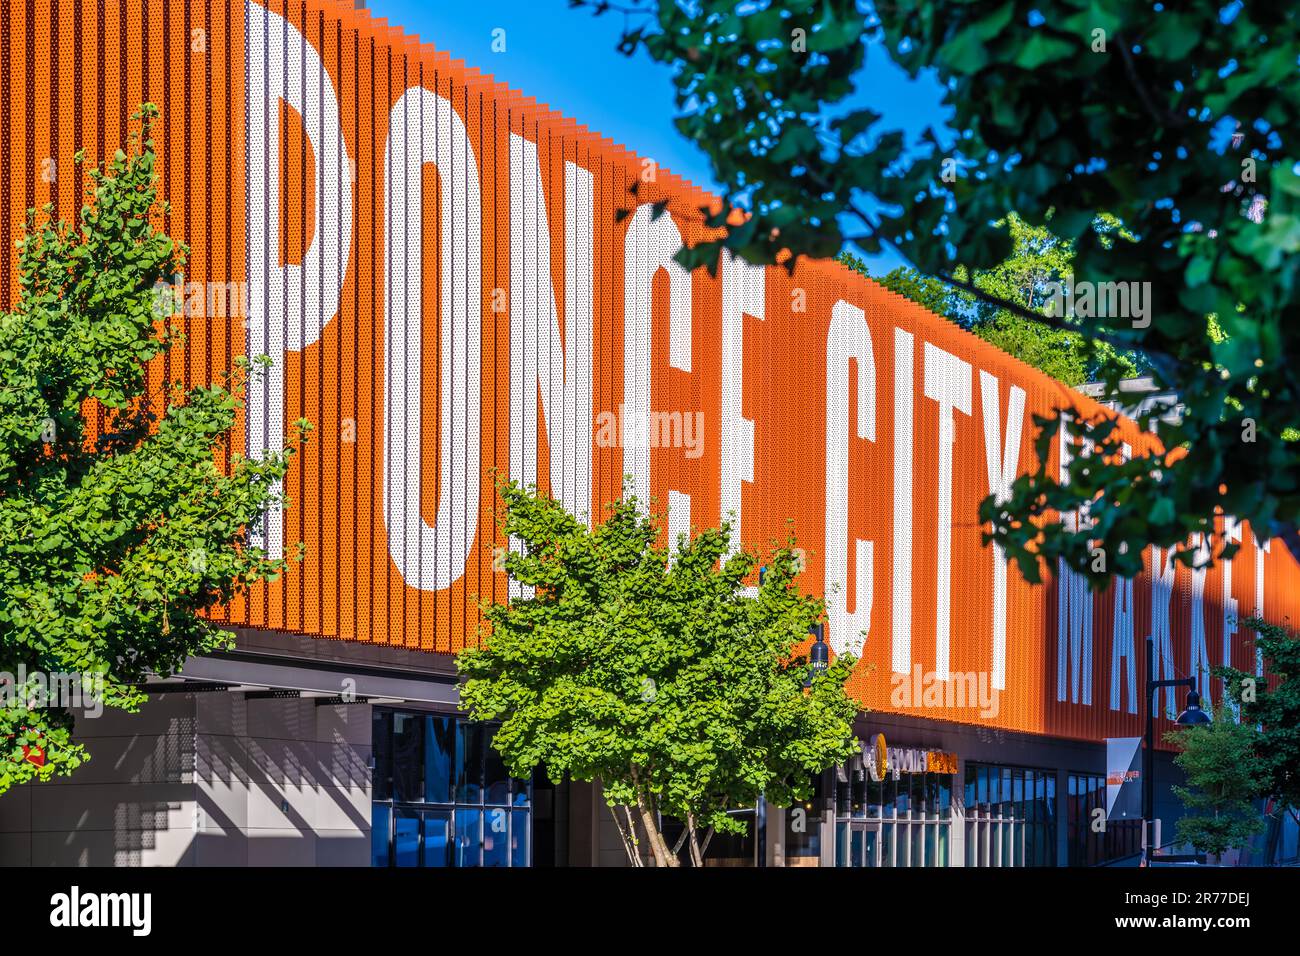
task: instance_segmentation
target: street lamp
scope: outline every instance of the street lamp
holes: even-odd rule
[[[1148,636],[1146,640],[1146,725],[1142,780],[1143,792],[1143,823],[1145,834],[1144,862],[1149,866],[1154,857],[1154,712],[1159,690],[1166,687],[1189,687],[1185,708],[1175,719],[1176,724],[1184,726],[1204,725],[1212,720],[1200,707],[1200,698],[1194,678],[1155,680],[1153,637]],[[1169,855],[1161,858],[1168,862],[1199,862],[1200,857],[1192,855]]]
[[[809,660],[810,668],[804,684],[804,688],[810,688],[815,677],[819,676],[827,670],[829,665],[829,650],[824,641],[824,624],[819,622],[809,626],[808,633],[816,638],[810,650]]]

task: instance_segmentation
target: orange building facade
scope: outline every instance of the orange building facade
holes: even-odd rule
[[[792,526],[806,557],[801,586],[827,598],[827,642],[863,656],[854,689],[871,709],[923,746],[929,724],[1084,745],[1140,734],[1146,635],[1155,637],[1158,676],[1197,676],[1203,697],[1217,705],[1223,695],[1210,666],[1258,667],[1241,619],[1258,610],[1273,621],[1296,618],[1300,573],[1290,552],[1227,515],[1217,533],[1242,543],[1234,559],[1193,571],[1150,548],[1142,575],[1096,595],[1064,571],[1031,586],[983,540],[977,504],[1035,466],[1033,418],[1066,409],[1076,423],[1106,413],[1098,404],[836,263],[800,261],[792,272],[723,259],[716,273],[684,271],[672,257],[681,244],[707,236],[702,213],[717,200],[633,153],[347,3],[213,0],[7,0],[0,72],[0,220],[12,245],[25,209],[49,202],[71,220],[83,192],[73,153],[103,158],[124,142],[130,113],[147,100],[162,107],[157,142],[168,233],[191,247],[178,288],[186,346],[156,368],[156,381],[213,382],[239,355],[269,355],[272,372],[250,389],[235,446],[253,457],[281,446],[290,421],[306,417],[315,428],[285,484],[292,506],[267,515],[258,538],[275,555],[302,541],[307,555],[281,581],[257,587],[218,615],[239,633],[244,663],[329,662],[330,673],[362,677],[385,666],[452,684],[449,655],[480,637],[479,601],[506,598],[493,474],[535,482],[577,514],[599,515],[624,482],[663,515],[670,536],[732,517],[734,545],[761,549]],[[455,701],[386,686],[369,696],[435,707]],[[187,676],[236,686],[212,661],[194,661]],[[1158,446],[1129,421],[1123,429],[1135,455]],[[13,266],[0,276],[0,300],[15,301]],[[1057,441],[1050,468],[1080,447]]]

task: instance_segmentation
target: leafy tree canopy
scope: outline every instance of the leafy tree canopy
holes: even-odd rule
[[[1259,728],[1256,749],[1265,778],[1256,795],[1262,798],[1269,797],[1290,808],[1300,808],[1300,639],[1285,626],[1269,623],[1260,618],[1251,618],[1242,622],[1242,626],[1253,630],[1256,652],[1266,667],[1267,679],[1232,668],[1215,667],[1214,674],[1224,680],[1225,693],[1240,709],[1240,719],[1244,724]]]
[[[860,705],[844,689],[856,658],[843,653],[805,690],[810,664],[798,649],[823,611],[822,601],[800,593],[793,582],[799,566],[791,542],[774,549],[755,593],[745,591],[757,561],[749,552],[728,553],[728,526],[681,537],[674,550],[656,545],[661,530],[632,496],[612,504],[604,522],[591,529],[553,500],[511,482],[500,489],[505,508],[504,531],[520,544],[503,562],[519,597],[484,609],[490,628],[481,645],[460,652],[461,704],[476,720],[501,721],[493,742],[513,774],[524,775],[543,765],[552,779],[599,780],[634,864],[637,821],[644,828],[656,865],[676,866],[677,856],[662,835],[661,815],[684,823],[694,863],[701,865],[709,831],[738,832],[745,826],[727,811],[754,805],[761,795],[780,806],[810,796],[812,776],[852,755],[856,746],[852,726]]]
[[[855,0],[659,3],[654,0],[570,0],[573,6],[626,12],[621,49],[644,52],[673,69],[680,131],[708,154],[726,201],[711,221],[725,236],[681,253],[686,265],[712,264],[723,246],[754,262],[793,262],[791,255],[834,256],[848,239],[869,255],[891,246],[916,268],[1026,320],[1045,320],[1008,289],[989,292],[959,275],[962,264],[977,274],[1006,260],[1013,236],[992,226],[1011,211],[1071,243],[1075,282],[1145,294],[1145,316],[1117,304],[1072,326],[1063,314],[1047,321],[1144,357],[1162,389],[1175,391],[1184,407],[1181,423],[1160,425],[1165,447],[1185,450],[1181,458],[1123,462],[1114,426],[1101,422],[1091,432],[1099,453],[1073,459],[1066,488],[1045,467],[1016,483],[1007,502],[986,501],[980,516],[1030,579],[1060,556],[1099,587],[1109,573],[1093,571],[1089,550],[1098,544],[1113,558],[1106,568],[1130,576],[1140,569],[1135,556],[1151,543],[1179,549],[1179,561],[1193,562],[1185,544],[1195,532],[1210,532],[1217,508],[1300,542],[1300,463],[1291,427],[1300,419],[1297,300],[1300,265],[1300,71],[1300,14],[1289,4],[1135,3],[1130,0],[906,0],[872,7]],[[927,70],[939,81],[954,133],[929,131],[919,143],[905,143],[901,131],[880,129],[880,113],[844,106],[869,47],[915,76]],[[1058,522],[1031,520],[1124,494],[1124,513],[1094,507],[1095,524],[1073,532]],[[1091,225],[1109,213],[1133,239],[1110,242]],[[1111,384],[1125,373],[1117,353],[1099,371]],[[1208,315],[1215,315],[1222,336],[1207,335]],[[1042,421],[1045,441],[1059,425]],[[726,226],[736,207],[748,213]]]
[[[148,103],[133,118],[141,127],[103,168],[88,169],[87,201],[74,225],[51,221],[52,208],[31,212],[19,250],[20,293],[16,309],[0,315],[0,357],[5,369],[0,395],[0,689],[0,793],[26,780],[70,773],[86,759],[85,748],[74,740],[69,695],[97,712],[101,705],[134,710],[144,701],[138,683],[149,673],[170,674],[190,655],[212,650],[230,638],[199,615],[250,582],[277,575],[284,567],[248,545],[247,530],[274,495],[271,489],[288,468],[289,452],[254,463],[228,450],[239,401],[238,386],[149,389],[146,366],[180,341],[160,320],[172,312],[159,292],[183,266],[186,250],[156,228],[167,206],[156,199],[158,180],[150,131],[159,111]]]
[[[1206,853],[1221,854],[1230,849],[1245,847],[1253,835],[1262,831],[1265,825],[1253,802],[1265,780],[1265,773],[1257,755],[1254,729],[1248,724],[1238,722],[1229,706],[1220,706],[1210,723],[1183,728],[1166,733],[1166,739],[1181,749],[1173,761],[1184,771],[1188,785],[1171,788],[1188,811],[1176,823],[1177,838]]]
[[[901,266],[875,279],[882,285],[965,328],[1018,359],[1073,387],[1094,379],[1107,361],[1116,360],[1127,377],[1137,373],[1137,358],[1131,354],[1117,355],[1113,346],[1089,340],[1077,332],[997,306],[943,280],[924,275],[914,268]],[[1046,227],[1032,227],[1011,212],[994,227],[1008,230],[1013,240],[1009,256],[995,267],[972,274],[963,266],[954,271],[958,278],[995,297],[1020,304],[1026,310],[1048,318],[1056,303],[1055,289],[1069,284],[1072,274],[1072,243],[1063,242]],[[866,263],[846,250],[836,258],[864,275],[870,275]],[[1116,222],[1098,219],[1095,229],[1117,231]]]
[[[1265,825],[1256,808],[1256,801],[1275,800],[1277,810],[1300,807],[1300,679],[1300,642],[1288,628],[1253,617],[1242,621],[1242,626],[1255,632],[1254,645],[1268,678],[1223,665],[1213,668],[1214,675],[1224,681],[1224,698],[1211,724],[1178,729],[1165,736],[1182,751],[1174,760],[1186,773],[1188,786],[1173,788],[1189,812],[1177,825],[1178,838],[1205,852],[1220,854],[1229,848],[1243,848]]]

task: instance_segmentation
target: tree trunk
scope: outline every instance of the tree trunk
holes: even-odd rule
[[[630,812],[624,804],[623,809],[629,825],[625,828],[618,816],[618,808],[613,805],[607,803],[621,838],[631,866],[641,868],[644,864],[636,844],[636,836]]]
[[[671,853],[659,829],[655,815],[644,795],[638,793],[638,805],[641,815],[642,822],[647,832],[648,841],[657,867],[676,867],[680,865],[676,856]]]
[[[632,779],[636,789],[638,808],[656,866],[661,867],[677,867],[679,862],[676,856],[671,853],[661,832],[646,788],[641,785],[637,768],[634,764],[632,768]]]
[[[624,804],[623,809],[629,835],[632,844],[637,867],[645,867],[645,860],[641,853],[640,841],[635,832],[636,828],[635,823],[630,807]]]
[[[706,852],[715,833],[715,829],[711,826],[706,834],[700,850],[701,860],[703,857]]]
[[[697,868],[703,868],[703,856],[700,847],[697,834],[696,819],[694,813],[687,813],[687,829],[689,836],[690,853],[692,865]]]

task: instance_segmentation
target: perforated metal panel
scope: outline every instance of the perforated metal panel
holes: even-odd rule
[[[1297,618],[1297,566],[1282,546],[1263,551],[1247,526],[1237,560],[1200,576],[1148,554],[1148,574],[1099,596],[1067,578],[1032,588],[981,543],[976,504],[1032,466],[1033,417],[1065,406],[1086,417],[1099,406],[914,305],[834,264],[801,262],[792,273],[725,260],[716,276],[683,272],[671,259],[680,241],[705,237],[700,208],[715,200],[658,167],[345,3],[293,0],[0,0],[6,30],[0,40],[0,214],[10,250],[24,210],[51,201],[70,220],[83,194],[74,151],[101,158],[122,144],[132,110],[148,99],[164,109],[157,137],[169,232],[192,247],[182,322],[188,345],[154,367],[150,381],[214,382],[238,354],[269,354],[274,370],[251,388],[234,447],[253,456],[280,447],[289,422],[305,416],[316,428],[285,483],[293,505],[257,529],[273,552],[303,541],[308,556],[281,581],[253,589],[219,614],[230,623],[450,653],[478,638],[480,600],[506,598],[491,471],[536,483],[593,520],[620,491],[624,474],[675,531],[738,516],[734,544],[761,548],[793,527],[807,556],[802,585],[829,598],[832,647],[866,646],[855,688],[870,707],[1084,740],[1137,733],[1145,634],[1157,633],[1162,676],[1226,661],[1251,670],[1257,662],[1230,622],[1262,605],[1272,619]],[[995,714],[924,698],[935,676],[973,676],[1000,692]],[[17,289],[13,263],[0,273],[0,296],[12,303]],[[1123,433],[1137,454],[1154,446],[1129,423]]]

